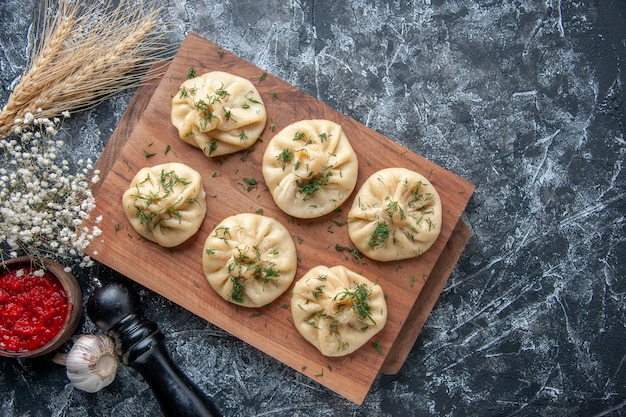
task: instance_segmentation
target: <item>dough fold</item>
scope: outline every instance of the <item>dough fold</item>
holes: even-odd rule
[[[393,261],[417,257],[426,251],[436,240],[440,234],[442,222],[442,208],[439,196],[435,188],[425,177],[418,173],[405,168],[387,168],[373,174],[362,185],[354,199],[352,207],[348,214],[348,228],[350,239],[360,252],[370,258],[379,261]]]
[[[257,141],[265,127],[267,116],[263,100],[254,85],[247,79],[226,72],[214,71],[184,81],[172,101],[171,122],[177,129],[180,137],[183,141],[201,149],[207,157],[213,157],[233,153],[250,147]]]
[[[365,344],[385,326],[387,318],[387,306],[382,288],[361,275],[341,265],[330,267],[320,265],[309,270],[294,286],[291,304],[291,311],[295,326],[301,335],[325,356],[343,356],[354,352]]]
[[[276,204],[285,213],[298,218],[311,218],[320,217],[333,211],[345,201],[355,188],[358,174],[358,162],[357,157],[341,126],[329,120],[316,119],[298,121],[286,127],[274,136],[268,144],[263,157],[262,170],[265,181]]]
[[[200,174],[192,168],[182,163],[167,163],[150,167],[146,167],[139,170],[122,196],[122,202],[125,213],[132,227],[143,237],[164,247],[173,247],[179,245],[196,233],[203,222],[206,212],[206,195]]]
[[[270,303],[281,295],[292,284],[297,268],[297,254],[295,245],[287,229],[275,219],[253,213],[241,213],[227,218],[217,225],[205,241],[202,257],[203,271],[211,287],[225,300],[246,307],[260,307]]]

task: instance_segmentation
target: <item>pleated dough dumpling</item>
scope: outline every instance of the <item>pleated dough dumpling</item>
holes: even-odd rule
[[[320,265],[309,270],[294,286],[291,304],[291,311],[295,326],[301,335],[325,356],[342,356],[350,354],[365,344],[385,326],[387,318],[387,306],[382,288],[377,284],[343,266],[326,267]]]
[[[211,287],[225,300],[246,307],[261,307],[278,298],[292,283],[297,269],[297,255],[294,243],[287,229],[275,219],[253,213],[243,213],[225,218],[212,232],[205,241],[202,259],[204,273]]]
[[[201,177],[199,173],[187,165],[180,163],[167,163],[150,167],[146,167],[139,170],[122,196],[122,201],[126,216],[134,229],[143,237],[164,247],[173,247],[179,245],[196,233],[201,225],[206,213],[206,196]]]
[[[425,177],[418,173],[404,168],[388,168],[376,172],[367,179],[356,195],[351,209],[348,214],[348,229],[350,238],[356,247],[369,258],[380,261],[392,261],[411,258],[421,255],[436,241],[441,230],[442,220],[442,210],[441,201],[435,188]]]
[[[261,135],[266,123],[266,111],[262,98],[253,84],[247,79],[226,72],[214,71],[186,80],[181,86],[178,92],[172,99],[171,122],[177,129],[182,140],[201,149],[207,156],[212,157],[233,153],[248,148],[254,144]]]
[[[263,157],[262,170],[265,181],[275,202],[280,209],[289,215],[300,218],[313,218],[322,216],[331,212],[341,205],[349,196],[355,187],[358,173],[358,159],[341,126],[331,121],[319,119],[298,121],[284,128],[269,142]]]

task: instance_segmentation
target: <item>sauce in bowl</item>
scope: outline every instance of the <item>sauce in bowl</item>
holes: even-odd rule
[[[0,349],[15,352],[36,350],[51,341],[61,330],[65,322],[68,308],[67,293],[59,280],[49,272],[25,266],[19,269],[7,270],[0,270]]]
[[[49,259],[39,259],[26,256],[5,261],[0,264],[0,356],[16,358],[24,358],[40,356],[54,351],[69,339],[78,326],[82,316],[82,292],[78,283],[72,274],[64,270],[63,266]]]

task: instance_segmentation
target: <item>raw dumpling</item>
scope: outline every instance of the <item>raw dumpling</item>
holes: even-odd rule
[[[385,297],[382,288],[377,284],[343,266],[316,266],[307,272],[294,286],[291,304],[292,317],[299,333],[325,356],[342,356],[350,354],[362,346],[385,326],[387,318],[387,309]]]
[[[186,80],[172,100],[171,122],[177,129],[182,140],[201,149],[207,156],[212,157],[233,153],[248,148],[254,144],[260,136],[266,124],[266,110],[259,93],[252,83],[248,80],[226,72],[214,71]]]
[[[242,213],[226,218],[216,227],[205,241],[202,260],[204,274],[212,288],[225,300],[246,307],[261,307],[278,298],[292,283],[297,269],[297,255],[294,243],[287,229],[275,219],[252,213]]]
[[[377,172],[367,179],[356,195],[351,209],[348,214],[348,229],[350,238],[356,247],[369,258],[380,261],[392,261],[411,258],[421,255],[425,251],[435,242],[440,233],[442,221],[442,209],[439,195],[431,183],[419,173],[403,168],[388,168]]]
[[[173,247],[182,243],[198,231],[204,219],[206,212],[206,196],[201,177],[199,173],[187,165],[180,163],[168,163],[159,165],[143,168],[135,175],[129,187],[122,196],[122,201],[125,213],[133,228],[143,237],[164,247]]]
[[[262,165],[263,176],[277,206],[287,214],[300,218],[310,218],[319,217],[329,213],[338,207],[349,197],[356,184],[358,172],[358,161],[356,155],[340,125],[328,120],[302,120],[294,123],[281,130],[269,143],[264,154]]]

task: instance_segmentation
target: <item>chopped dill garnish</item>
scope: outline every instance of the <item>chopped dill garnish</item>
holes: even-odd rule
[[[257,188],[258,184],[258,181],[254,178],[243,178],[244,183],[248,186],[247,187],[246,190],[249,192],[254,189]]]
[[[381,224],[378,224],[375,229],[370,236],[368,243],[369,246],[372,247],[383,246],[389,238],[389,234],[388,225],[385,223]]]
[[[371,295],[371,291],[365,284],[357,283],[351,291],[347,289],[335,296],[334,301],[350,301],[350,307],[364,324],[369,320],[373,325],[377,325],[371,315],[370,309],[369,298]]]
[[[309,171],[306,178],[303,178],[296,180],[296,184],[298,192],[304,194],[304,201],[311,199],[316,192],[323,190],[324,186],[328,185],[328,178],[333,174],[328,170],[333,167],[326,167],[325,172],[315,175],[313,172]]]
[[[340,244],[336,244],[335,246],[335,250],[339,252],[344,251],[348,252],[349,253],[355,258],[360,260],[363,256],[358,250],[358,249],[341,245]]]
[[[263,286],[275,281],[280,277],[281,271],[276,268],[275,262],[264,260],[258,247],[253,246],[254,254],[245,249],[237,248],[238,253],[232,257],[228,264],[228,270],[233,286],[230,298],[234,301],[241,304],[244,303],[243,295],[245,292],[245,276],[251,277],[255,280],[261,282]]]
[[[189,185],[191,182],[185,178],[179,177],[174,170],[167,171],[163,169],[156,183],[156,187],[143,195],[139,190],[139,184],[137,187],[137,193],[135,196],[134,206],[137,210],[135,217],[139,218],[141,225],[146,225],[153,229],[166,226],[162,223],[166,220],[176,218],[180,223],[182,216],[179,209],[182,204],[190,204],[195,202],[194,199],[183,201],[182,197],[172,204],[164,211],[156,212],[149,209],[151,205],[158,205],[164,199],[170,196],[178,185]],[[143,184],[151,180],[149,173],[140,184]],[[143,204],[138,203],[143,200]]]
[[[291,162],[293,158],[293,154],[289,149],[285,148],[286,149],[283,149],[281,153],[276,156],[276,159],[281,162],[281,166],[283,170],[285,169],[287,164]]]
[[[244,287],[242,283],[241,282],[242,277],[231,277],[232,286],[232,290],[230,295],[230,299],[235,302],[240,303],[244,303],[244,299],[243,297],[244,291]]]
[[[209,147],[208,154],[205,149],[205,153],[210,157],[217,149],[218,144],[216,140],[215,139],[211,139],[209,142]]]

